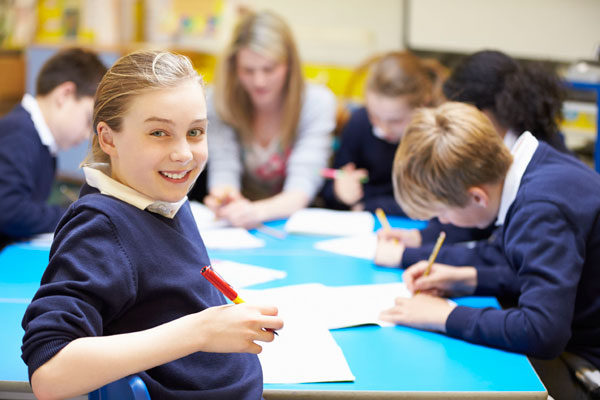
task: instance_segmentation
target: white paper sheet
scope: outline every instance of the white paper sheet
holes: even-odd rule
[[[285,224],[285,231],[292,233],[334,236],[351,236],[372,233],[374,228],[374,216],[369,212],[362,212],[344,211],[315,208],[306,208],[293,213]]]
[[[281,315],[293,320],[311,320],[323,325],[330,329],[334,329],[369,324],[376,324],[382,326],[392,326],[389,322],[379,320],[378,316],[380,312],[393,306],[396,297],[408,297],[412,296],[403,282],[392,283],[333,287],[315,283],[285,286],[270,289],[258,290],[247,289],[240,291],[240,295],[248,302],[264,304],[271,304],[277,306]]]
[[[246,229],[230,227],[228,228],[220,228],[201,230],[200,233],[205,245],[209,249],[240,249],[259,248],[265,246],[265,241],[256,237],[249,233]]]
[[[212,260],[211,265],[223,278],[227,282],[234,288],[241,288],[278,279],[284,279],[288,274],[284,271],[268,268],[225,260]]]
[[[314,244],[314,248],[338,254],[350,256],[363,259],[372,260],[374,259],[377,245],[377,236],[374,232],[370,234],[355,236],[344,237],[320,241]]]
[[[190,207],[198,228],[201,232],[206,229],[221,228],[228,226],[227,221],[221,219],[217,219],[213,211],[203,204],[199,202],[195,201],[190,201]]]
[[[273,342],[267,343],[260,343],[264,350],[258,356],[263,369],[264,383],[299,383],[320,382],[351,381],[355,380],[342,351],[327,328],[310,320],[295,320],[282,315],[285,322],[284,328],[279,331]]]

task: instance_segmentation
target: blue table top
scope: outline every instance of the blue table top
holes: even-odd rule
[[[265,384],[265,390],[280,393],[297,391],[330,393],[341,392],[383,393],[388,392],[465,392],[518,394],[536,398],[546,398],[545,389],[525,356],[472,344],[440,334],[403,327],[363,326],[334,330],[332,334],[342,349],[356,380],[352,382],[290,384]],[[260,288],[314,282],[334,286],[401,281],[401,270],[377,267],[371,261],[339,255],[315,249],[313,243],[327,238],[313,236],[291,235],[282,240],[252,230],[257,237],[265,239],[266,246],[258,249],[209,251],[211,259],[224,259],[287,271],[287,278],[254,286]],[[0,321],[4,329],[0,329],[0,392],[2,382],[10,381],[27,383],[27,369],[20,357],[20,348],[23,331],[19,325],[27,304],[36,291],[50,251],[25,244],[7,246],[0,254]],[[455,298],[456,303],[476,307],[500,307],[495,299],[488,297]],[[390,217],[391,226],[420,227],[424,223]],[[283,221],[275,221],[267,225],[283,231]]]

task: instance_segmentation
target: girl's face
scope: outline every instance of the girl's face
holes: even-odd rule
[[[261,54],[255,52],[247,48],[243,48],[236,54],[237,75],[241,84],[250,97],[255,107],[259,109],[272,107],[278,105],[282,98],[282,92],[285,85],[288,71],[287,64]]]
[[[409,103],[406,96],[390,97],[385,96],[369,91],[366,95],[366,106],[370,120],[375,129],[379,130],[387,141],[393,143],[398,143],[402,137],[406,128],[412,117],[414,109]]]
[[[113,131],[105,125],[97,131],[108,129],[108,139],[112,141],[112,145],[103,146],[104,151],[110,155],[113,178],[122,183],[153,199],[170,202],[180,201],[186,195],[204,167],[208,157],[207,142],[207,114],[204,93],[200,84],[191,80],[173,88],[154,90],[134,97],[124,115],[121,133]]]

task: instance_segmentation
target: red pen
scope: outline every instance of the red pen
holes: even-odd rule
[[[237,304],[244,303],[244,300],[240,298],[235,290],[209,265],[208,266],[204,266],[201,270],[202,275],[214,286],[225,296],[234,303]]]

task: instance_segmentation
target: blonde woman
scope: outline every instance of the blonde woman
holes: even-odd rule
[[[327,163],[331,147],[331,134],[335,125],[336,98],[326,87],[305,82],[302,77],[300,61],[291,31],[283,19],[269,10],[245,15],[236,27],[230,42],[220,62],[219,72],[216,77],[214,94],[208,100],[211,138],[209,142],[208,195],[204,201],[220,217],[229,221],[232,225],[253,228],[265,221],[287,217],[295,211],[309,205],[322,184],[319,172]]]

